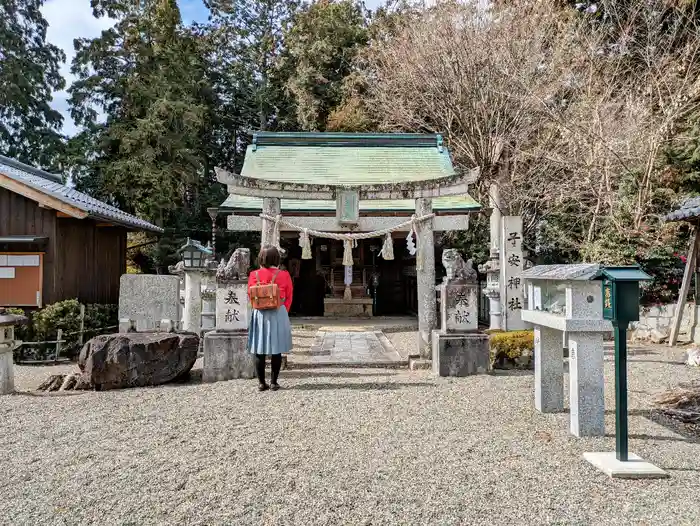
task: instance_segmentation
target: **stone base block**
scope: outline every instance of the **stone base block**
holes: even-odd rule
[[[203,382],[212,382],[243,378],[248,379],[255,378],[255,356],[247,352],[247,342],[248,336],[247,331],[235,332],[221,332],[213,331],[206,334],[204,338]]]
[[[370,298],[355,298],[347,300],[343,298],[324,298],[324,317],[363,317],[367,318],[372,317],[372,304],[373,300]]]
[[[432,361],[425,359],[410,359],[409,364],[409,369],[413,371],[416,370],[430,370],[432,367]]]
[[[432,368],[434,373],[440,376],[455,376],[460,377],[478,374],[489,373],[491,370],[488,335],[479,333],[445,333],[441,331],[432,331]]]
[[[657,467],[650,463],[646,462],[637,455],[630,453],[628,455],[628,461],[624,462],[617,460],[615,452],[594,452],[583,454],[584,459],[603,472],[612,478],[631,479],[647,479],[668,478],[669,474],[662,469]]]

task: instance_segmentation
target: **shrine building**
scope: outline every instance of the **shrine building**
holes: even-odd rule
[[[294,279],[295,295],[292,314],[308,316],[358,316],[411,314],[430,308],[430,294],[435,311],[436,258],[440,261],[434,235],[445,231],[466,230],[469,226],[469,215],[480,212],[480,206],[466,191],[476,181],[477,171],[457,174],[441,135],[427,134],[270,133],[257,132],[247,150],[241,173],[236,175],[217,168],[218,181],[228,185],[229,196],[217,212],[228,214],[227,225],[230,231],[261,231],[263,243],[277,244],[287,251],[285,264]]]

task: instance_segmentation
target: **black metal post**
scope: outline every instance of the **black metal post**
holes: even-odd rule
[[[613,320],[615,343],[615,384],[616,406],[616,458],[620,461],[628,461],[628,403],[627,380],[627,347],[626,334],[628,322]]]

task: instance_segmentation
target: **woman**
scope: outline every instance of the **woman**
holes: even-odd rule
[[[292,303],[293,290],[291,277],[287,271],[279,269],[280,261],[280,254],[276,246],[266,245],[261,248],[258,258],[259,269],[250,273],[248,283],[248,292],[250,297],[250,288],[258,284],[269,284],[273,280],[278,286],[282,305],[277,309],[264,310],[252,309],[248,340],[248,350],[256,356],[256,371],[259,382],[259,390],[264,391],[270,388],[265,380],[265,364],[266,356],[270,355],[271,363],[271,387],[273,391],[279,390],[278,379],[282,361],[282,354],[288,353],[292,347],[291,325],[289,321],[288,312]]]

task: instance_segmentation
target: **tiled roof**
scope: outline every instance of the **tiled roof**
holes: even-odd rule
[[[241,176],[279,182],[289,182],[313,184],[348,185],[399,183],[443,178],[455,175],[448,149],[443,145],[441,136],[426,134],[357,134],[335,133],[277,133],[259,132],[254,135],[253,144],[248,147],[241,172]]]
[[[696,219],[700,217],[700,197],[692,197],[686,199],[680,206],[678,209],[666,215],[666,221],[676,221]]]
[[[143,230],[155,232],[163,232],[161,228],[78,191],[62,184],[59,176],[45,172],[6,157],[0,155],[0,173],[20,183],[28,186],[42,193],[85,212],[92,218],[102,220],[137,230]]]
[[[285,199],[281,199],[281,212],[336,212],[336,201]],[[360,200],[359,205],[360,211],[373,212],[385,211],[390,212],[415,212],[415,201],[410,199],[396,200]],[[480,210],[480,205],[469,195],[462,196],[447,196],[432,198],[434,211],[449,210]],[[234,195],[230,195],[220,207],[242,210],[260,211],[262,207],[262,198]]]

